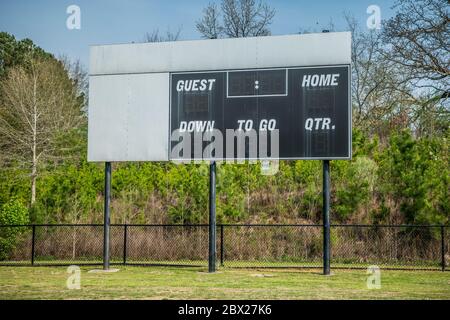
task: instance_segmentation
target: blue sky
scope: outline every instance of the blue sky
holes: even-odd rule
[[[162,33],[169,29],[175,31],[181,26],[181,38],[185,40],[201,38],[195,28],[195,21],[201,17],[202,10],[211,0],[164,0],[67,0],[0,0],[0,31],[4,31],[14,34],[18,39],[29,38],[44,49],[57,55],[65,54],[74,59],[79,59],[88,67],[89,45],[117,43],[142,42],[146,32],[151,32],[158,28]],[[395,1],[381,0],[296,0],[292,1],[270,0],[266,2],[277,10],[271,29],[274,35],[297,33],[301,29],[309,29],[313,31],[320,31],[320,26],[328,24],[331,18],[339,31],[345,28],[343,13],[350,12],[365,26],[368,16],[366,12],[368,5],[377,4],[381,10],[382,19],[386,19],[393,15],[391,8]],[[66,22],[68,15],[66,11],[67,7],[74,4],[79,6],[81,10],[81,30],[70,30],[66,28]]]

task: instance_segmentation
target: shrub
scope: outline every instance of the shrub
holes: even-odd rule
[[[27,224],[29,221],[28,210],[20,201],[16,199],[12,199],[1,207],[0,214],[0,225],[18,225]],[[24,228],[16,227],[0,227],[0,260],[4,260],[7,259],[15,247],[18,239],[20,235],[24,232]]]

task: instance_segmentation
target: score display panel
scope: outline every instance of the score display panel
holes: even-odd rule
[[[264,69],[238,70],[198,72],[170,73],[170,131],[178,130],[182,132],[196,133],[216,129],[222,131],[224,149],[226,144],[226,129],[239,130],[268,130],[269,136],[272,129],[278,129],[279,141],[278,159],[284,160],[307,159],[351,159],[351,151],[350,69],[349,65],[333,66],[299,67]],[[196,158],[192,147],[191,158],[197,160],[212,160]],[[182,159],[182,155],[171,155],[172,160]],[[178,141],[170,141],[170,148],[174,148]],[[238,159],[236,149],[233,158]],[[204,142],[205,146],[211,142]],[[225,159],[225,149],[223,153]]]

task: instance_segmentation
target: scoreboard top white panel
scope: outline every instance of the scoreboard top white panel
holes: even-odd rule
[[[91,46],[90,51],[90,75],[106,75],[148,73],[183,72],[196,71],[263,68],[301,66],[336,65],[349,65],[351,61],[351,33],[347,32],[274,36],[230,39],[224,39],[128,44]]]

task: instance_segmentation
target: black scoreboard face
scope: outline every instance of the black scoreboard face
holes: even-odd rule
[[[350,75],[350,66],[344,65],[327,67],[301,67],[251,70],[234,70],[210,72],[171,73],[171,91],[170,124],[172,132],[177,129],[181,132],[201,133],[213,129],[220,130],[223,134],[223,143],[225,149],[227,129],[248,131],[249,130],[271,132],[278,129],[279,143],[278,159],[351,159],[351,116],[349,87]],[[171,141],[171,149],[176,145],[177,141]],[[192,149],[192,158],[197,158]]]

